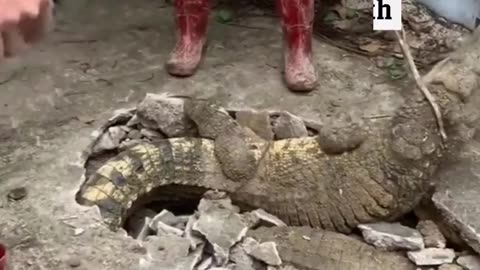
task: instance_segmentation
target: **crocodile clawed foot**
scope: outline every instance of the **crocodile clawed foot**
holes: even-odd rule
[[[328,124],[321,128],[317,137],[317,140],[322,150],[323,151],[328,154],[341,154],[345,152],[349,152],[359,147],[367,138],[367,129],[363,123],[352,122],[352,119],[347,114],[342,114],[335,118],[334,123]]]
[[[237,121],[230,116],[223,108],[211,102],[203,100],[194,99],[185,101],[185,113],[197,126],[200,136],[206,138],[211,139],[215,141],[215,147],[214,151],[218,161],[221,165],[223,173],[231,180],[242,182],[253,178],[256,174],[258,162],[257,163],[255,152],[259,150],[250,143],[250,135],[239,125]]]

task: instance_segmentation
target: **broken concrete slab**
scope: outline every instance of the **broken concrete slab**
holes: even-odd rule
[[[198,220],[198,219],[195,215],[191,215],[188,220],[184,232],[185,232],[184,237],[189,241],[191,248],[192,249],[196,249],[199,245],[204,243],[204,241],[201,236],[201,234],[195,231],[193,231],[193,227],[194,225]]]
[[[422,234],[424,241],[425,247],[445,248],[446,246],[446,240],[442,233],[440,231],[437,225],[431,220],[422,220],[417,224],[416,229]]]
[[[169,97],[167,95],[147,94],[144,100],[139,103],[137,107],[137,115],[141,123],[146,127],[160,130],[169,137],[178,137],[187,135],[189,130],[192,126],[192,124],[186,116],[183,109],[184,103],[184,99]]]
[[[257,135],[262,138],[266,140],[273,140],[274,135],[270,121],[270,115],[265,111],[256,111],[250,110],[252,111],[237,111],[235,116],[239,124],[243,126],[248,127]]]
[[[466,149],[458,159],[452,161],[450,165],[441,167],[436,176],[436,191],[433,195],[431,201],[424,207],[432,209],[424,209],[423,214],[428,214],[435,220],[437,224],[441,224],[440,228],[445,236],[455,234],[452,238],[459,237],[460,239],[455,242],[463,241],[479,254],[480,252],[480,209],[478,206],[480,203],[480,170],[480,145],[476,142],[472,142],[464,148]]]
[[[242,242],[238,243],[231,248],[230,253],[230,260],[235,263],[235,269],[242,270],[254,270],[259,268],[259,262],[257,261],[249,255],[246,251],[246,246],[245,241],[248,242],[245,238]]]
[[[462,270],[464,269],[460,266],[455,264],[443,264],[438,267],[438,270]]]
[[[387,250],[419,250],[425,247],[422,236],[417,230],[404,226],[399,223],[393,223],[379,222],[381,223],[363,224],[358,226],[362,233],[365,242],[375,246],[375,247]]]
[[[279,113],[273,124],[273,129],[275,136],[275,138],[280,139],[295,138],[304,137],[308,136],[308,132],[303,120],[300,118],[288,112],[284,111]]]
[[[93,153],[98,153],[106,150],[110,150],[115,149],[119,147],[121,141],[125,138],[126,138],[127,134],[121,127],[115,126],[111,126],[113,127],[108,128],[107,132],[103,133],[96,143],[94,147],[93,148]]]
[[[202,234],[210,243],[212,245],[215,252],[214,256],[218,265],[224,266],[228,261],[230,250],[231,247],[240,241],[246,234],[248,227],[242,216],[229,209],[222,206],[226,200],[221,198],[219,199],[220,203],[215,204],[215,200],[209,200],[202,198],[198,206],[199,214],[198,220],[193,225],[192,229]]]
[[[263,226],[267,227],[276,226],[287,226],[286,223],[281,220],[277,217],[269,213],[262,209],[257,209],[255,210],[244,214],[244,216],[247,221],[249,225],[249,228],[254,228],[258,226]]]
[[[460,256],[456,261],[457,264],[463,267],[463,269],[470,270],[480,270],[480,257],[476,255],[467,255],[463,256]]]
[[[408,258],[418,266],[432,266],[450,263],[452,263],[455,257],[455,251],[452,249],[428,248],[416,251],[411,251],[407,252]]]
[[[281,265],[282,261],[278,252],[276,243],[272,241],[268,241],[270,242],[265,242],[258,244],[257,244],[250,246],[246,252],[253,257],[269,265],[277,266]]]

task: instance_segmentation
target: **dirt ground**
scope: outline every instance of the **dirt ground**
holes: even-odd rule
[[[199,72],[191,78],[179,79],[169,77],[163,67],[174,40],[172,8],[159,1],[138,1],[116,0],[78,1],[68,0],[58,10],[58,25],[55,32],[43,43],[20,58],[12,59],[0,67],[0,235],[9,247],[13,269],[69,269],[80,260],[80,269],[138,269],[141,254],[135,246],[134,241],[121,232],[113,233],[104,228],[96,211],[75,204],[74,195],[81,180],[80,153],[90,141],[90,133],[108,118],[114,109],[134,106],[147,92],[216,97],[227,107],[234,108],[246,107],[268,109],[284,109],[303,117],[322,121],[338,112],[345,112],[368,121],[381,121],[391,113],[400,102],[400,85],[390,81],[383,70],[377,68],[373,61],[315,41],[315,62],[320,79],[319,88],[307,95],[296,95],[286,90],[281,77],[282,45],[279,25],[274,18],[246,17],[243,23],[254,27],[227,26],[212,21],[209,46]],[[28,193],[26,199],[16,202],[7,201],[6,195],[13,187],[27,187]]]

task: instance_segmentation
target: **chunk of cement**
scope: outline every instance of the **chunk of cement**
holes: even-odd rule
[[[249,247],[246,251],[247,253],[248,254],[257,259],[264,262],[269,265],[279,266],[282,262],[277,249],[276,243],[272,241],[268,241],[270,242],[266,242]]]
[[[105,150],[110,150],[117,149],[119,146],[122,140],[126,138],[127,134],[121,127],[117,126],[113,126],[108,128],[108,130],[101,135],[93,148],[93,153],[97,153],[101,152]]]
[[[159,220],[156,224],[157,227],[155,231],[157,232],[157,235],[171,235],[182,236],[184,232],[182,230],[166,224],[160,221]]]
[[[421,220],[416,227],[418,231],[422,234],[424,241],[425,247],[445,248],[446,246],[446,240],[442,233],[440,231],[437,225],[431,220]]]
[[[260,262],[255,260],[254,258],[247,254],[247,253],[245,249],[246,244],[244,239],[244,241],[238,243],[231,248],[230,253],[230,260],[235,263],[235,270],[253,270],[260,269]],[[256,241],[254,242],[258,245]]]
[[[464,269],[469,270],[480,270],[480,257],[475,255],[468,255],[464,256],[460,256],[456,261],[456,263],[464,268]]]
[[[439,266],[438,270],[462,270],[464,269],[460,266],[455,264],[441,264],[443,265]]]
[[[446,227],[444,231],[458,232],[460,238],[477,253],[480,253],[480,209],[478,206],[480,202],[480,147],[475,143],[465,146],[464,156],[456,162],[447,166],[442,166],[437,174],[436,183],[436,191],[432,197],[431,202],[435,211],[435,217],[440,217],[442,225]]]
[[[186,227],[184,233],[185,231],[184,237],[189,241],[191,248],[192,249],[196,249],[200,244],[204,243],[204,240],[198,235],[195,234],[198,232],[193,231],[193,226],[197,221],[198,220],[196,216],[194,215],[192,215],[187,222]]]
[[[128,138],[130,138],[132,140],[136,140],[140,139],[142,135],[139,130],[133,129],[128,132]]]
[[[236,119],[240,125],[250,128],[256,134],[260,137],[266,140],[273,140],[274,135],[270,121],[270,117],[267,111],[263,111],[259,112],[251,110],[246,111],[237,111],[236,115]]]
[[[273,126],[273,130],[276,138],[278,139],[297,138],[304,137],[308,136],[308,132],[306,127],[302,119],[288,112],[280,112],[278,118],[274,121]]]
[[[162,211],[153,217],[151,222],[150,225],[150,226],[152,230],[156,230],[158,221],[159,222],[162,222],[167,225],[171,226],[175,226],[176,224],[181,222],[184,219],[180,220],[171,212],[165,209],[162,210]]]
[[[196,269],[197,270],[206,270],[210,268],[211,265],[212,267],[213,262],[213,258],[211,257],[207,257],[209,258],[206,258],[198,264],[198,265]]]
[[[230,248],[244,237],[248,229],[247,225],[239,214],[234,212],[230,209],[222,207],[220,203],[214,201],[216,200],[206,200],[204,197],[200,202],[198,207],[199,211],[199,218],[193,225],[193,230],[197,231],[204,235],[211,245],[212,245],[215,252],[214,257],[220,266],[224,266],[228,261]],[[224,204],[224,198],[219,200]]]
[[[422,236],[417,230],[404,226],[399,223],[391,223],[379,222],[381,223],[364,224],[357,226],[362,232],[363,237],[366,242],[376,247],[388,250],[419,250],[425,247]]]
[[[151,129],[145,128],[143,128],[140,130],[140,134],[145,137],[151,140],[160,139],[164,138],[163,137],[161,133],[157,131]]]
[[[453,249],[428,248],[417,251],[411,251],[407,252],[408,258],[418,266],[432,266],[444,264],[448,263],[452,263],[455,257],[455,253]]]
[[[187,135],[188,131],[191,126],[191,122],[186,116],[184,112],[184,102],[182,99],[169,97],[165,95],[158,95],[149,93],[142,102],[139,103],[137,107],[137,115],[142,125],[148,128],[159,129],[168,137],[179,137]]]
[[[267,227],[278,226],[278,227],[287,226],[284,222],[277,217],[269,213],[262,209],[257,209],[255,210],[250,212],[244,215],[249,225],[249,228],[253,228],[259,226],[263,226]]]

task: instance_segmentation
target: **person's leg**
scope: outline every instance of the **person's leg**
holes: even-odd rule
[[[189,76],[193,74],[201,61],[203,48],[205,44],[208,24],[209,8],[209,0],[175,0],[175,13],[177,37],[176,44],[171,54],[166,66],[167,71],[172,75],[179,76]]]
[[[314,12],[314,0],[277,0],[277,7],[281,16],[281,22],[286,46],[284,59],[285,77],[286,83],[290,90],[295,91],[310,91],[315,88],[317,81],[315,70],[312,61],[312,40]]]

